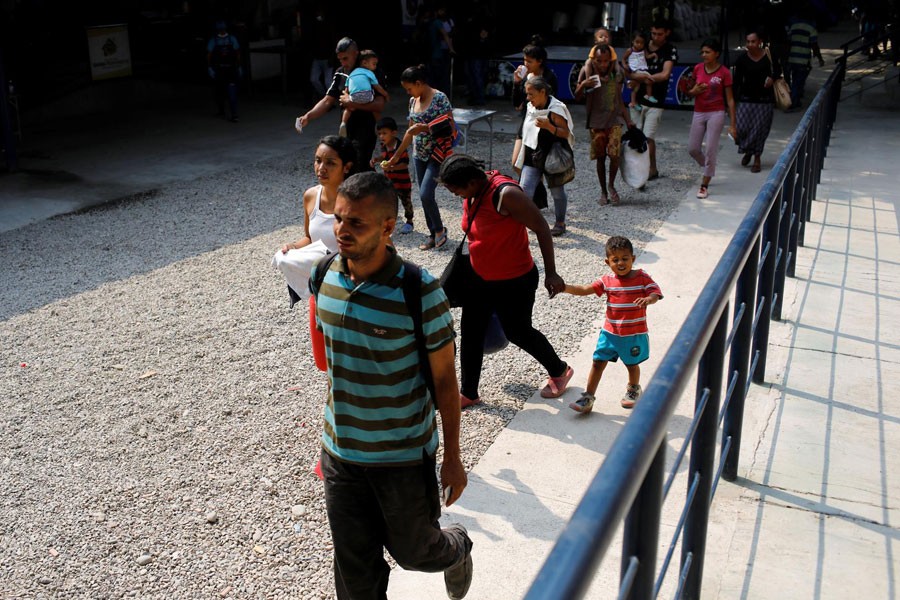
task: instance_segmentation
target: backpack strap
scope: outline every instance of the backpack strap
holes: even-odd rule
[[[413,321],[415,337],[421,372],[433,400],[436,404],[436,395],[423,326],[422,313],[421,270],[416,264],[403,260],[404,272],[402,279],[402,289],[407,309]],[[319,259],[315,266],[315,276],[311,281],[311,291],[317,297],[328,271],[339,253],[335,252]]]
[[[337,257],[339,253],[335,252],[318,259],[315,265],[315,277],[311,281],[314,285],[310,290],[316,297],[318,300],[318,294],[327,273],[330,269],[331,265]]]
[[[402,287],[406,305],[414,324],[414,333],[419,358],[420,368],[433,402],[437,402],[435,389],[423,327],[422,314],[422,294],[421,290],[422,284],[421,271],[418,265],[404,260],[404,274],[402,280]]]

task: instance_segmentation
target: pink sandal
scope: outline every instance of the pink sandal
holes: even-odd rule
[[[567,389],[567,385],[574,373],[574,371],[571,366],[567,366],[566,370],[563,375],[556,377],[549,377],[544,388],[543,387],[539,395],[544,398],[557,398],[563,395]]]

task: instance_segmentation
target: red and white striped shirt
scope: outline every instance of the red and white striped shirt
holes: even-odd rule
[[[662,296],[660,288],[646,272],[641,269],[634,269],[624,278],[611,274],[605,275],[591,285],[599,297],[607,293],[607,305],[606,318],[603,328],[614,335],[625,336],[647,333],[646,308],[634,305],[635,300],[653,293],[657,294],[661,300]]]

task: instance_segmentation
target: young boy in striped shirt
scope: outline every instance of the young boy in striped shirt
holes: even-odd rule
[[[398,126],[394,118],[385,117],[378,120],[376,127],[377,134],[380,141],[380,150],[376,151],[377,159],[373,157],[370,164],[374,168],[378,163],[382,168],[385,175],[391,182],[404,209],[405,223],[399,228],[399,233],[406,234],[413,231],[413,207],[411,199],[411,190],[412,186],[409,168],[409,156],[408,151],[404,149],[398,158],[398,162],[392,166],[385,165],[396,153],[400,144],[398,137]]]
[[[578,400],[570,404],[570,408],[585,415],[591,411],[601,376],[609,361],[617,361],[620,357],[628,370],[628,385],[620,406],[627,409],[632,409],[642,392],[640,384],[640,363],[649,358],[649,341],[645,307],[655,303],[663,297],[660,288],[643,269],[633,269],[634,256],[632,243],[626,238],[614,235],[607,241],[605,261],[612,271],[589,285],[566,285],[564,292],[581,296],[596,294],[598,296],[607,295],[606,319],[599,336],[586,386],[586,390]]]

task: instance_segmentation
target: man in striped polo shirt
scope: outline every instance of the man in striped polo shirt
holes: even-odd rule
[[[454,359],[454,333],[448,303],[438,281],[425,271],[421,270],[421,324],[435,398],[424,376],[413,321],[403,291],[404,263],[389,242],[397,216],[397,195],[385,176],[369,172],[350,177],[339,187],[335,207],[335,230],[340,256],[332,262],[317,291],[315,273],[311,279],[311,291],[317,295],[317,321],[324,335],[330,387],[325,409],[321,459],[327,512],[334,544],[335,580],[338,600],[385,600],[390,570],[382,555],[385,547],[403,568],[429,572],[443,571],[449,598],[464,598],[472,578],[471,541],[461,524],[441,530],[435,456],[439,441],[434,406],[441,412],[444,449],[440,478],[448,507],[459,498],[468,483],[459,450],[460,406]]]
[[[790,77],[791,99],[791,109],[797,109],[801,107],[801,103],[807,78],[812,68],[810,62],[810,53],[817,57],[820,67],[825,65],[817,40],[818,32],[813,24],[810,9],[806,8],[801,10],[791,22],[788,35],[789,43],[788,71]]]

